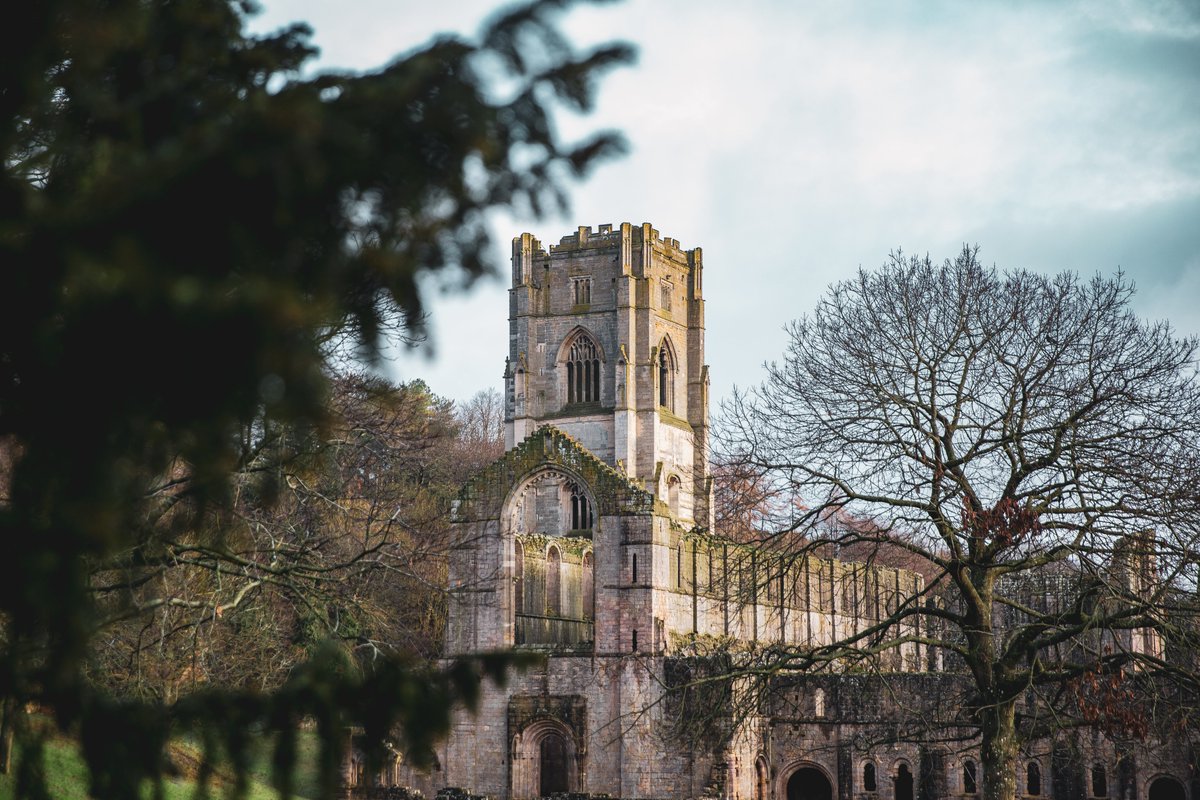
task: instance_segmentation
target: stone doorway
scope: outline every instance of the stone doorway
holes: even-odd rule
[[[832,788],[828,779],[821,770],[813,767],[803,767],[792,774],[788,780],[786,790],[787,800],[832,800]]]
[[[1149,800],[1185,800],[1186,794],[1182,783],[1175,779],[1170,777],[1160,777],[1153,781],[1150,786],[1149,793]]]
[[[562,735],[556,732],[548,732],[541,740],[539,746],[539,797],[548,797],[555,793],[568,791],[567,745]]]
[[[512,800],[527,800],[549,796],[556,793],[581,791],[580,755],[575,737],[560,720],[543,718],[533,722],[514,737],[512,753]]]

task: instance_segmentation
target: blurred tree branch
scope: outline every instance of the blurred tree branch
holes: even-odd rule
[[[202,726],[232,746],[251,727],[280,736],[279,764],[289,764],[289,728],[304,715],[316,718],[326,741],[323,778],[331,791],[341,726],[355,720],[378,738],[399,721],[418,755],[446,725],[451,702],[473,700],[479,670],[499,675],[501,658],[460,665],[446,674],[413,671],[393,657],[363,670],[326,651],[268,695],[248,689],[203,692],[167,705],[140,695],[117,699],[84,677],[89,654],[123,609],[155,610],[172,634],[188,628],[179,611],[200,611],[209,625],[232,610],[271,623],[280,609],[262,600],[269,585],[292,598],[339,598],[324,578],[384,553],[378,529],[403,524],[372,517],[356,552],[339,549],[342,535],[286,526],[267,509],[279,498],[317,524],[320,499],[288,466],[307,440],[332,430],[329,365],[335,349],[348,343],[369,357],[398,325],[419,336],[423,310],[417,278],[428,273],[485,274],[492,266],[484,214],[511,204],[536,213],[565,204],[567,183],[622,146],[612,132],[569,144],[554,132],[555,107],[589,109],[597,76],[631,56],[621,44],[577,55],[553,24],[564,2],[541,0],[494,18],[474,41],[444,36],[372,73],[299,76],[314,52],[304,25],[255,38],[242,31],[250,3],[53,0],[28,8],[24,24],[6,26],[0,38],[7,57],[0,85],[0,261],[0,434],[6,458],[0,532],[13,546],[0,564],[0,683],[5,729],[27,739],[17,781],[22,796],[42,796],[38,741],[19,711],[34,702],[83,739],[96,797],[129,797],[162,775],[164,736]],[[157,594],[182,566],[194,577]],[[417,681],[423,689],[394,694]]]

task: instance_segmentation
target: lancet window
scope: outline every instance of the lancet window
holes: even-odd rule
[[[670,411],[674,411],[674,381],[675,363],[665,339],[659,348],[658,363],[659,405]]]
[[[600,401],[600,368],[599,351],[592,339],[582,333],[575,340],[567,354],[567,403],[596,402]]]

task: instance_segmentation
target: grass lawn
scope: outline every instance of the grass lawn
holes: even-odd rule
[[[57,800],[87,800],[88,776],[83,760],[75,743],[67,737],[53,735],[46,741],[45,758],[47,786],[51,797]],[[299,800],[314,800],[318,795],[314,765],[319,744],[315,734],[301,731],[298,741],[298,761],[301,766],[297,771],[295,787]],[[270,747],[264,742],[255,752],[251,764],[247,796],[248,800],[275,800],[278,796],[271,785]],[[165,782],[165,793],[168,800],[192,800],[195,796],[196,785],[191,779]],[[200,748],[185,742],[175,745],[176,762],[188,762],[198,765],[201,755]],[[210,782],[210,794],[215,800],[224,797],[225,789],[233,784],[218,767],[219,779]],[[0,800],[12,800],[15,796],[15,779],[13,775],[0,775]],[[19,750],[14,756],[14,771],[20,756]],[[145,797],[149,799],[152,795],[147,786]]]

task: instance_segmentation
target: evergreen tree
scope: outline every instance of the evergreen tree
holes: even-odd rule
[[[474,277],[490,269],[484,214],[506,204],[536,213],[564,204],[564,185],[621,145],[610,132],[570,145],[554,133],[553,107],[589,108],[596,75],[630,56],[620,44],[577,55],[552,24],[562,1],[544,0],[496,17],[475,41],[444,37],[370,74],[301,77],[301,67],[316,53],[302,25],[257,38],[242,30],[251,4],[221,0],[50,0],[23,8],[27,18],[0,31],[5,60],[0,92],[0,447],[5,455],[0,535],[9,547],[0,562],[0,697],[4,697],[4,740],[24,738],[18,786],[25,796],[42,796],[37,738],[20,711],[33,702],[82,739],[96,797],[129,797],[162,774],[164,740],[178,731],[197,729],[238,761],[248,730],[277,734],[281,788],[294,750],[290,734],[301,717],[315,718],[327,744],[322,766],[327,788],[336,780],[337,747],[344,724],[361,723],[376,740],[400,722],[415,753],[427,753],[430,737],[446,729],[451,702],[473,698],[481,669],[500,674],[502,658],[462,664],[445,674],[420,673],[392,658],[363,674],[338,651],[324,650],[273,693],[215,691],[173,703],[114,698],[84,680],[85,659],[99,620],[88,579],[115,556],[148,562],[164,557],[165,531],[204,531],[209,552],[226,552],[221,526],[198,525],[199,518],[234,508],[234,476],[257,462],[265,436],[279,427],[320,430],[327,422],[328,359],[346,341],[370,356],[392,324],[420,327],[419,277],[448,269]],[[279,491],[279,470],[261,469],[260,493],[267,501]],[[184,481],[188,503],[166,516],[149,512],[179,494]]]

